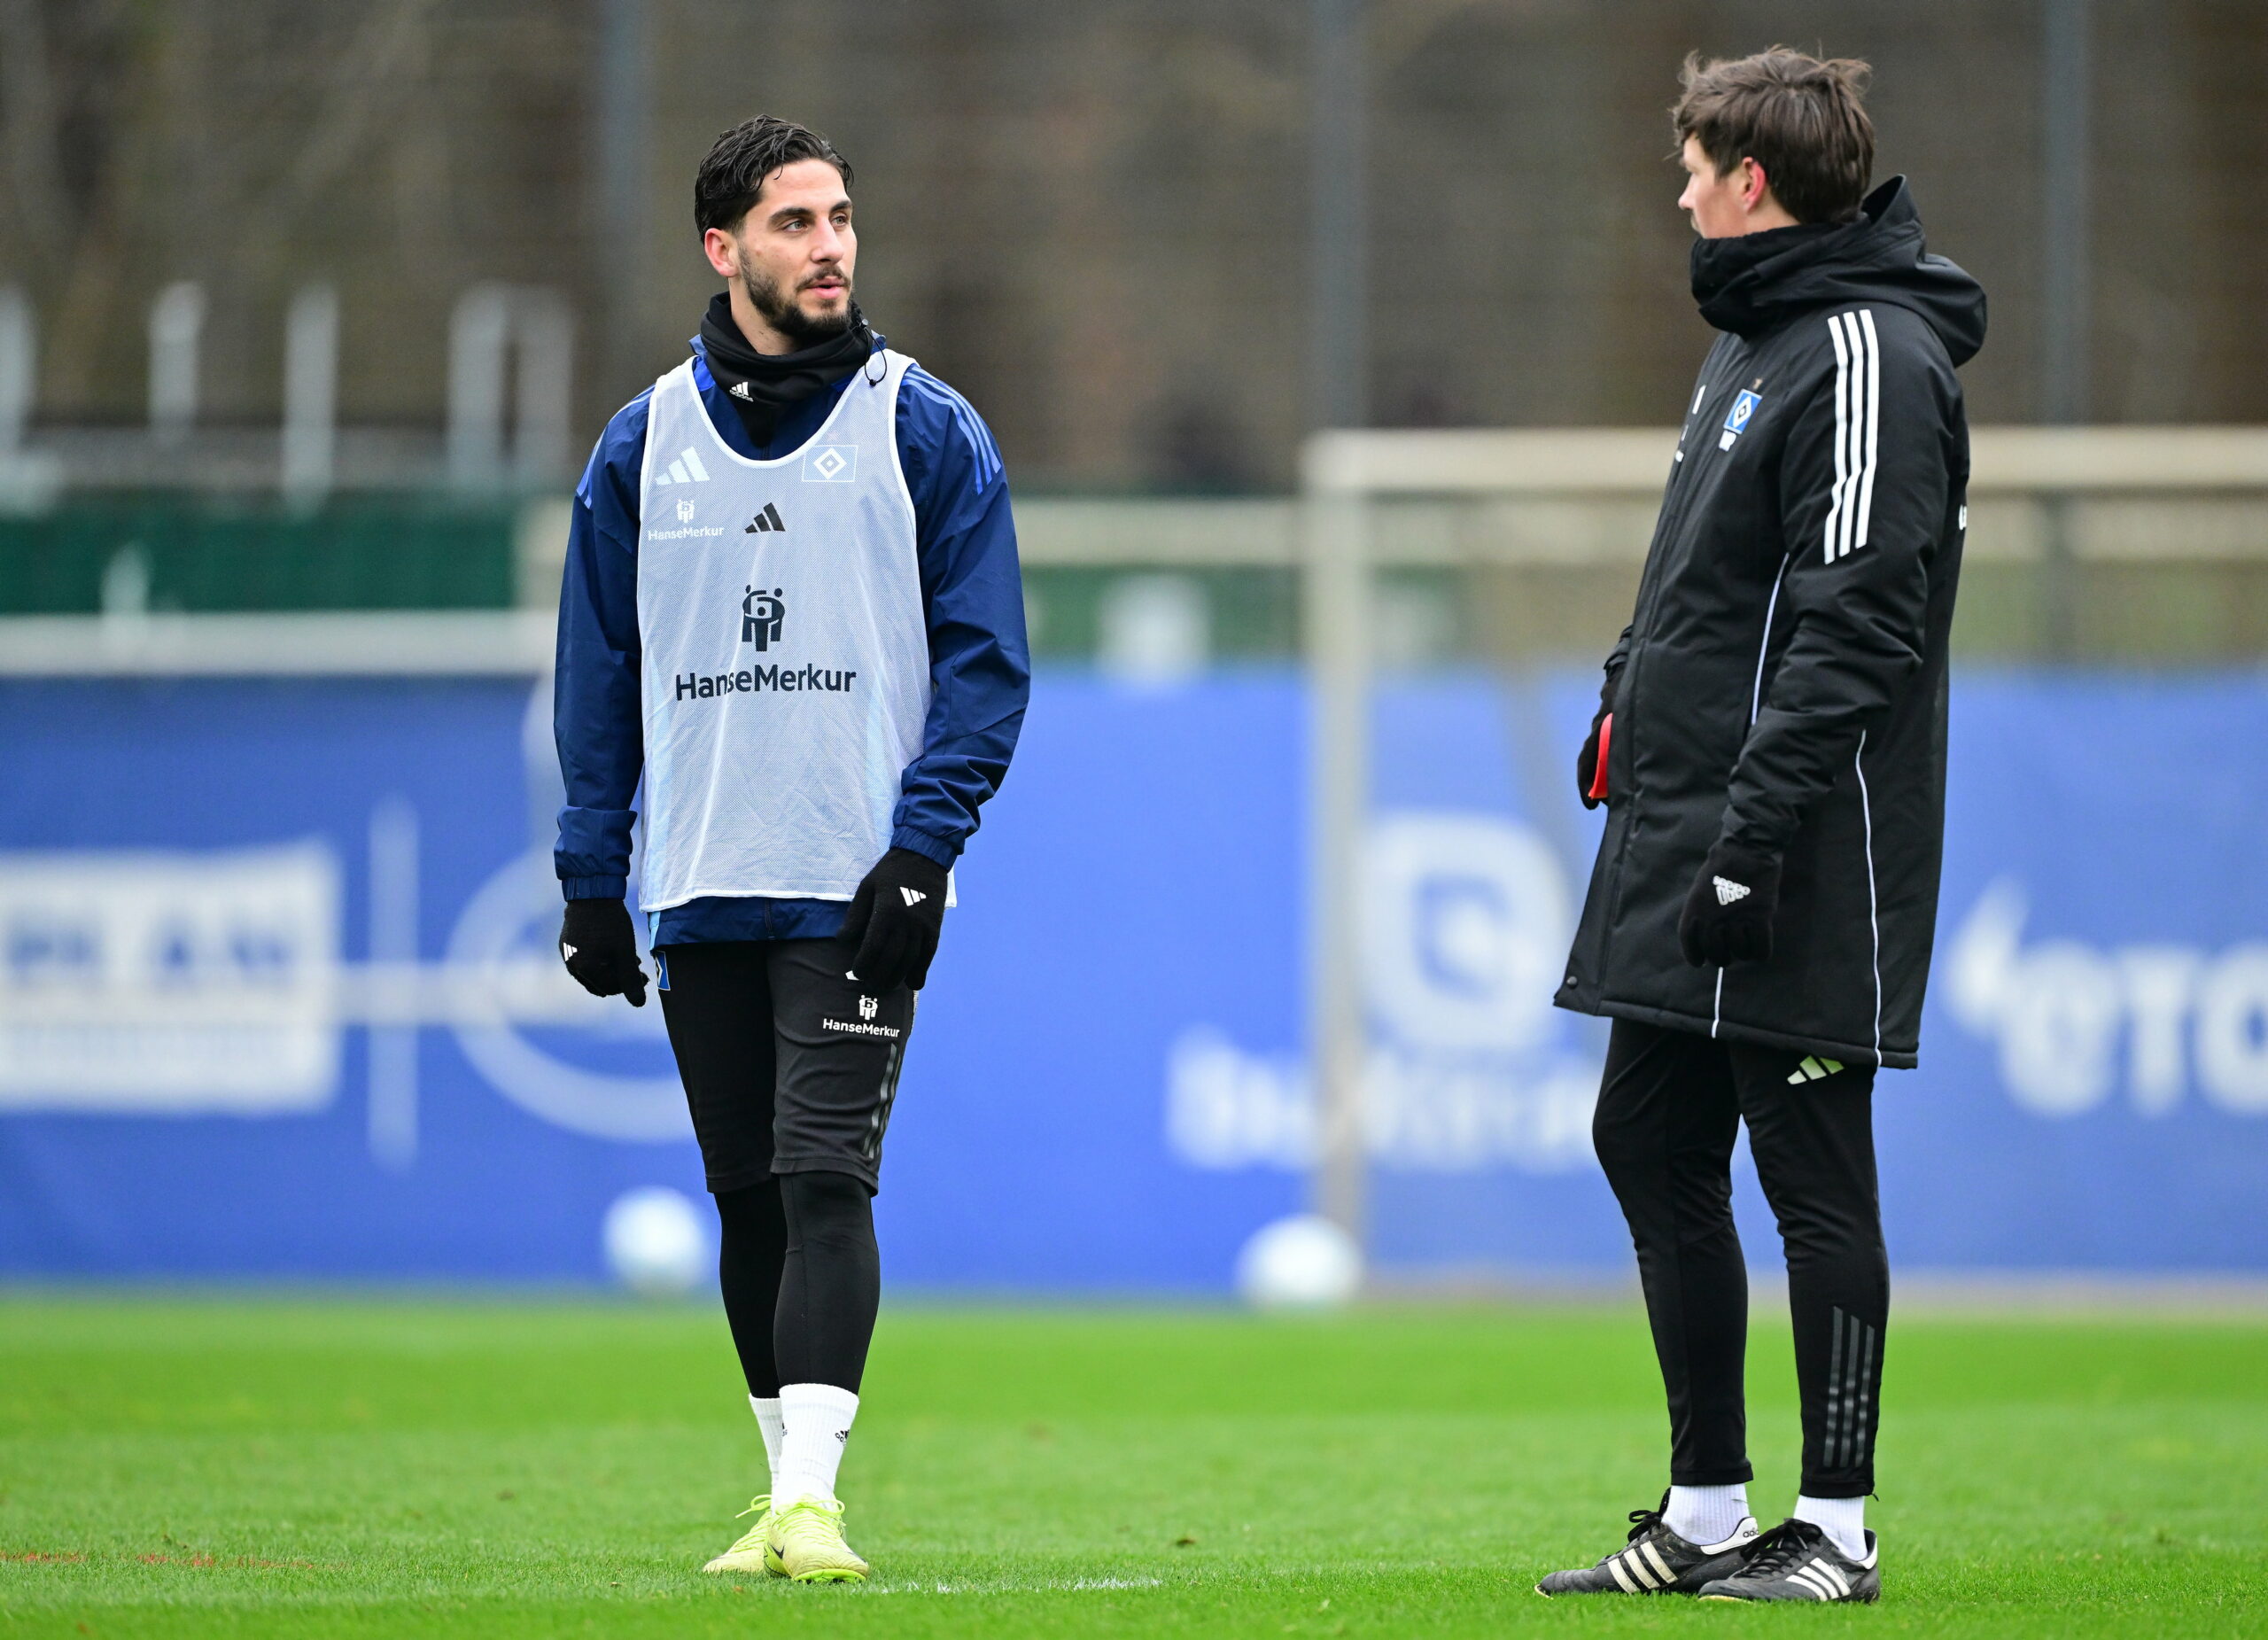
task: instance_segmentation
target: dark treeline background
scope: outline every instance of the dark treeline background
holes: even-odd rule
[[[825,130],[859,169],[860,296],[877,325],[979,402],[1026,487],[1250,489],[1284,486],[1306,417],[1309,8],[1297,0],[0,0],[0,281],[22,284],[38,308],[42,423],[132,423],[143,415],[147,300],[176,278],[206,285],[206,416],[252,424],[277,415],[284,304],[296,284],[329,279],[345,299],[341,417],[354,424],[440,424],[451,304],[481,279],[557,286],[577,314],[575,439],[677,355],[711,288],[689,222],[690,175],[715,131],[765,110]],[[1975,419],[2020,422],[2038,415],[2043,152],[2041,0],[1829,0],[1806,4],[1658,0],[1376,0],[1369,11],[1371,419],[1383,425],[1668,423],[1707,338],[1683,290],[1687,241],[1665,113],[1684,52],[1740,53],[1777,41],[1873,60],[1881,175],[1910,175],[1935,245],[1974,269],[1992,295],[1992,340],[1968,376]],[[2096,0],[2089,417],[2161,422],[2268,421],[2268,8],[2255,0]]]

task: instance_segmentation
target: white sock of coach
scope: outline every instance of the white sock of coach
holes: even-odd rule
[[[835,1479],[858,1404],[858,1395],[834,1386],[806,1383],[782,1386],[780,1403],[784,1426],[781,1451],[774,1473],[773,1507],[782,1510],[806,1497],[835,1502]]]
[[[1818,1526],[1845,1557],[1855,1561],[1864,1560],[1866,1553],[1864,1520],[1865,1497],[1825,1499],[1799,1495],[1791,1512],[1793,1518]]]
[[[1673,1485],[1664,1519],[1670,1530],[1697,1545],[1713,1545],[1729,1539],[1750,1512],[1744,1483],[1723,1486],[1684,1487]]]
[[[776,1493],[780,1477],[783,1437],[783,1422],[781,1400],[777,1396],[764,1398],[751,1395],[749,1398],[750,1407],[758,1423],[766,1456],[770,1480],[769,1490]]]

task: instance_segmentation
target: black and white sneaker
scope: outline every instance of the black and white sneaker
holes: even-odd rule
[[[1659,1509],[1632,1511],[1627,1544],[1592,1566],[1552,1573],[1536,1585],[1536,1592],[1547,1597],[1579,1594],[1615,1594],[1696,1593],[1704,1584],[1724,1578],[1739,1567],[1743,1551],[1758,1537],[1758,1524],[1752,1518],[1744,1518],[1736,1531],[1721,1543],[1697,1545],[1667,1527],[1661,1514],[1668,1501],[1666,1493]]]
[[[1700,1597],[1706,1600],[1875,1604],[1880,1594],[1877,1543],[1871,1529],[1866,1533],[1867,1553],[1861,1561],[1847,1558],[1817,1525],[1792,1518],[1751,1541],[1741,1553],[1739,1568],[1699,1588]]]

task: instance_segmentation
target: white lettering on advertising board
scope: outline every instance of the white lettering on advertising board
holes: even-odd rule
[[[1458,1174],[1499,1167],[1541,1175],[1582,1165],[1590,1158],[1589,1125],[1601,1069],[1596,1056],[1580,1046],[1575,1023],[1550,1005],[1572,928],[1565,875],[1550,847],[1529,828],[1501,816],[1464,812],[1399,812],[1379,816],[1367,842],[1363,900],[1364,977],[1373,1030],[1363,1084],[1364,1148],[1380,1164],[1418,1173]],[[1298,1057],[1247,1053],[1220,1027],[1206,1022],[1184,1030],[1167,1056],[1166,1133],[1174,1154],[1192,1167],[1219,1170],[1251,1167],[1302,1170],[1315,1160],[1315,1106],[1305,1065]]]
[[[2234,1116],[2268,1116],[2268,943],[2241,943],[2218,950],[2171,944],[2139,944],[2105,949],[2067,938],[2023,943],[2030,898],[2017,881],[2004,876],[1989,884],[1964,920],[1950,947],[1941,976],[1948,1010],[1969,1030],[1996,1041],[2001,1082],[2015,1104],[2036,1115],[2054,1118],[2080,1115],[2104,1105],[2121,1085],[2136,1113],[2162,1116],[2179,1107],[2192,1084],[2208,1104]]]
[[[33,851],[0,854],[0,1109],[162,1114],[280,1114],[322,1108],[336,1090],[339,1044],[333,1019],[339,929],[339,871],[330,851],[315,843],[222,852]]]

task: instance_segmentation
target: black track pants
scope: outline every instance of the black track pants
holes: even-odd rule
[[[720,1218],[719,1276],[724,1304],[750,1394],[768,1399],[785,1383],[824,1383],[858,1393],[879,1304],[879,1260],[870,1202],[913,1003],[909,990],[867,997],[842,975],[849,958],[837,942],[810,940],[667,946],[661,1003]]]
[[[1752,1478],[1745,1447],[1744,1366],[1748,1302],[1745,1264],[1731,1214],[1730,1161],[1739,1124],[1745,1121],[1760,1182],[1778,1223],[1786,1255],[1804,1428],[1802,1492],[1823,1498],[1870,1494],[1889,1287],[1870,1122],[1874,1069],[1616,1019],[1593,1128],[1596,1149],[1631,1229],[1671,1418],[1673,1483],[1691,1486],[1743,1483]]]

